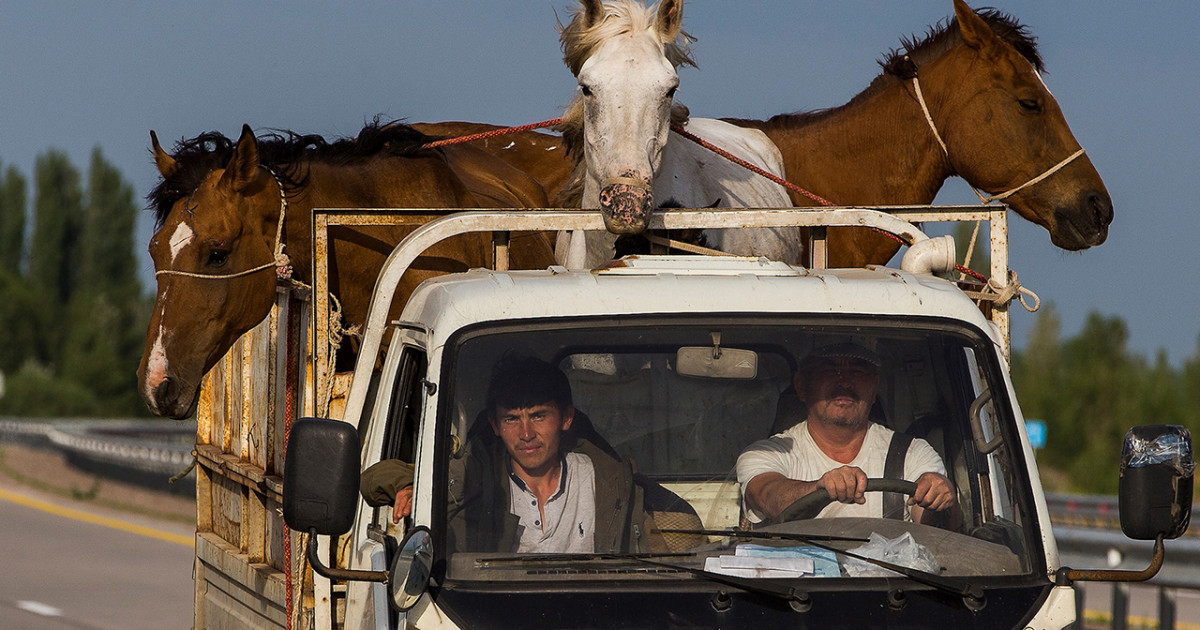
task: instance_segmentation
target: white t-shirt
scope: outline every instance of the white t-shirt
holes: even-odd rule
[[[766,472],[777,472],[792,480],[814,481],[830,470],[846,465],[857,467],[863,470],[868,478],[881,478],[884,474],[885,462],[893,431],[877,423],[870,422],[861,450],[852,462],[844,464],[829,457],[816,445],[809,432],[805,421],[769,438],[755,442],[742,452],[736,463],[736,471],[744,502],[746,484],[755,477]],[[903,475],[906,480],[913,481],[926,472],[946,473],[944,465],[936,451],[925,440],[913,439],[907,451]],[[867,492],[864,504],[848,504],[834,501],[819,513],[818,517],[883,517],[883,493]],[[761,522],[765,518],[746,505],[746,515],[752,523]],[[907,504],[904,518],[911,520]]]
[[[539,511],[537,498],[515,474],[510,473],[510,512],[518,517],[516,552],[565,553],[590,553],[594,551],[595,498],[595,470],[591,460],[586,454],[567,452],[563,460],[558,489]]]

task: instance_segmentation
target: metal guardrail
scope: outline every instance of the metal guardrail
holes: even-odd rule
[[[191,463],[196,428],[194,423],[167,422],[160,420],[60,420],[50,421],[15,418],[0,418],[0,441],[8,440],[24,442],[36,446],[55,448],[70,456],[142,473],[173,475],[184,469]]]

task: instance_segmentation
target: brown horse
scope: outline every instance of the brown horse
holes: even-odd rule
[[[958,174],[974,187],[993,193],[1011,190],[1045,173],[1080,149],[1059,107],[1037,73],[1043,63],[1028,29],[998,11],[973,12],[965,3],[955,0],[956,19],[931,29],[923,40],[903,42],[905,51],[891,54],[883,64],[884,73],[844,106],[814,112],[778,115],[766,121],[730,119],[734,123],[762,129],[783,152],[787,179],[839,205],[902,205],[931,203],[947,178]],[[1046,228],[1056,246],[1074,251],[1103,243],[1112,217],[1112,203],[1101,178],[1087,156],[1079,156],[1042,180],[1004,199],[1023,217]],[[528,173],[549,189],[560,190],[574,164],[548,134],[526,132],[513,145],[503,139],[489,141],[485,149]],[[898,249],[896,242],[866,230],[836,229],[830,232],[830,265],[839,267],[886,262]],[[496,128],[478,123],[444,123],[433,132],[453,137]],[[933,125],[924,116],[913,80],[917,76]],[[550,196],[560,205],[578,207],[579,198]],[[791,192],[794,205],[814,205],[809,198]],[[944,151],[938,143],[938,135],[947,144]]]
[[[548,200],[552,205],[560,204],[559,196],[571,177],[574,164],[568,157],[561,136],[533,131],[522,131],[495,137],[474,141],[471,144],[505,161],[535,178],[544,189]],[[453,121],[428,123],[415,123],[410,125],[425,134],[442,138],[457,138],[505,129],[501,126],[484,123]]]
[[[898,205],[931,203],[945,180],[956,174],[978,189],[994,194],[1012,190],[1048,173],[1046,177],[1011,194],[1004,200],[1021,216],[1048,229],[1053,244],[1072,251],[1104,243],[1113,214],[1111,199],[1092,162],[1081,154],[1052,173],[1052,169],[1080,151],[1058,104],[1041,79],[1042,60],[1026,27],[994,9],[976,15],[962,0],[953,0],[956,19],[933,28],[922,41],[903,41],[905,51],[892,53],[882,64],[885,72],[846,105],[825,111],[778,115],[766,121],[730,120],[765,132],[783,152],[787,179],[839,205]],[[863,229],[829,230],[830,265],[837,267],[886,262],[899,248],[895,242]],[[791,192],[795,205],[814,205],[810,199]],[[922,97],[930,117],[923,114]]]
[[[547,199],[541,186],[515,168],[474,147],[457,146],[436,150],[421,149],[428,137],[407,126],[371,124],[357,138],[328,143],[318,136],[275,135],[259,140],[247,126],[236,143],[215,132],[179,143],[174,154],[165,153],[152,132],[152,149],[162,180],[149,196],[159,226],[148,247],[157,271],[157,296],[138,373],[140,395],[156,415],[183,418],[194,413],[201,379],[239,337],[266,317],[274,301],[276,234],[280,229],[297,280],[312,284],[312,209],[320,207],[351,208],[392,207],[435,208],[478,207],[544,207]],[[340,299],[347,325],[364,323],[373,283],[388,253],[410,228],[374,228],[369,232],[344,230],[335,236],[330,291]],[[490,251],[487,239],[483,236],[448,240],[428,252],[406,276],[398,294],[406,297],[420,281],[435,275],[486,265]],[[512,250],[514,267],[540,267],[553,263],[552,247],[537,234]]]

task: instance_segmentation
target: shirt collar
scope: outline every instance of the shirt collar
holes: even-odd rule
[[[565,492],[568,472],[567,458],[564,453],[560,453],[560,471],[559,482],[557,490],[547,501],[553,500],[561,495]],[[510,479],[524,492],[531,493],[524,481],[514,473],[511,463],[511,459],[506,458],[506,466]]]

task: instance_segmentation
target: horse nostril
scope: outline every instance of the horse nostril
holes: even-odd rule
[[[1102,195],[1098,193],[1093,193],[1089,195],[1088,200],[1093,212],[1094,217],[1098,226],[1102,227],[1107,226],[1112,222],[1113,216],[1113,211],[1111,199],[1106,195]]]
[[[178,386],[175,380],[171,377],[165,377],[153,390],[153,394],[156,401],[161,405],[174,400],[178,393]]]

